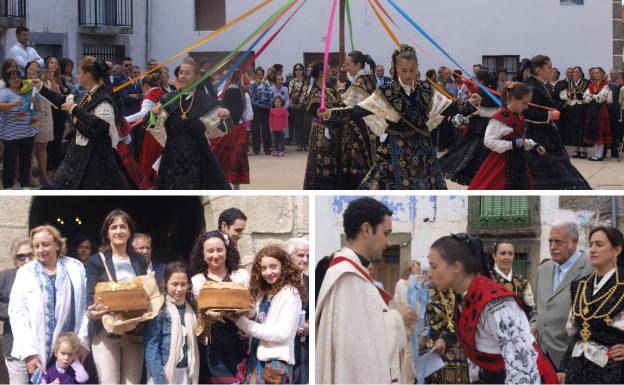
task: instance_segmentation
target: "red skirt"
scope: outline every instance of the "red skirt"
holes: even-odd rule
[[[156,162],[163,152],[163,148],[148,130],[146,131],[143,139],[139,162],[139,166],[142,171],[149,186],[151,189],[156,183],[157,177],[157,173],[153,168],[154,163]]]
[[[597,127],[597,134],[594,140],[586,129],[585,144],[592,144],[596,145],[611,144],[612,142],[612,135],[611,120],[607,104],[600,105],[600,110],[598,114],[598,118]]]
[[[507,169],[507,158],[505,153],[491,152],[481,166],[467,189],[472,190],[508,190]],[[534,189],[534,182],[530,170],[527,170],[529,177],[529,183],[530,189]]]
[[[229,183],[234,184],[250,184],[249,165],[247,151],[247,134],[244,123],[232,127],[229,133],[222,137],[211,140],[211,144],[213,153],[221,167]]]

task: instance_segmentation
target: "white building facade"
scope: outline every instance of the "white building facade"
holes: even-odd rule
[[[382,259],[375,261],[377,279],[391,284],[389,288],[393,288],[401,268],[407,265],[410,260],[419,260],[424,268],[428,267],[427,254],[432,243],[442,236],[467,232],[481,237],[487,250],[492,250],[494,242],[498,240],[509,240],[514,244],[516,252],[516,264],[514,268],[533,281],[538,264],[550,257],[548,237],[551,226],[557,222],[566,220],[578,223],[580,231],[580,247],[587,251],[587,238],[591,227],[599,223],[608,225],[619,222],[624,212],[624,200],[618,197],[614,203],[610,197],[512,196],[466,196],[446,195],[442,196],[375,196],[393,211],[393,227],[390,239],[391,247],[386,250]],[[359,197],[352,196],[323,196],[316,198],[315,247],[314,254],[317,261],[339,249],[346,242],[343,232],[342,216],[349,202]]]
[[[402,7],[470,72],[473,64],[483,63],[493,70],[503,66],[512,74],[519,59],[545,53],[551,57],[555,66],[561,69],[577,65],[587,68],[600,65],[607,70],[616,64],[621,68],[622,40],[621,1],[591,0],[578,1],[558,0],[533,0],[511,1],[485,0],[396,0],[397,4]],[[171,57],[181,49],[209,34],[208,28],[214,29],[234,19],[253,6],[260,4],[261,0],[151,0],[150,55],[159,60]],[[309,1],[258,60],[256,64],[265,67],[278,63],[284,64],[288,73],[295,63],[316,60],[324,49],[331,4],[331,0]],[[394,45],[376,18],[368,2],[364,0],[351,0],[351,8],[355,47],[373,56],[377,63],[389,66]],[[210,59],[221,58],[246,38],[284,2],[275,1],[228,31],[195,50],[194,54],[212,55]],[[408,43],[410,38],[425,49],[427,53],[419,52],[421,70],[436,68],[441,65],[456,67],[411,27],[386,1],[382,2],[400,26],[402,33],[397,33],[399,39]],[[337,52],[339,46],[336,26],[331,51]],[[347,34],[347,52],[350,47]]]
[[[61,58],[66,56],[76,62],[83,56],[88,55],[98,56],[117,63],[125,56],[133,58],[134,64],[144,67],[148,59],[147,55],[150,1],[146,0],[1,0],[0,5],[0,59],[8,58],[11,47],[16,43],[15,28],[20,25],[30,28],[30,39],[42,58],[51,55]]]

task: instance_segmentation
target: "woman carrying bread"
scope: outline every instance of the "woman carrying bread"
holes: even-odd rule
[[[101,251],[91,256],[86,265],[87,285],[87,295],[86,300],[88,308],[87,314],[90,320],[89,327],[89,334],[92,338],[92,351],[99,379],[99,383],[136,384],[140,383],[143,366],[143,338],[141,329],[135,329],[122,336],[108,333],[103,326],[102,317],[110,312],[104,304],[94,304],[95,290],[96,284],[100,282],[129,280],[139,276],[147,274],[147,266],[144,257],[132,251],[130,241],[135,232],[135,222],[128,214],[120,209],[115,209],[108,214],[101,228]]]
[[[246,359],[247,343],[246,339],[242,339],[235,324],[218,313],[210,314],[205,322],[210,326],[205,328],[199,342],[200,366],[199,383],[221,384],[242,383],[245,375],[244,366]],[[248,272],[244,269],[239,268],[240,262],[240,255],[227,238],[219,231],[212,231],[200,235],[196,241],[192,251],[191,260],[192,288],[196,299],[200,302],[199,295],[200,291],[206,282],[232,282],[241,284],[248,289],[250,278]]]

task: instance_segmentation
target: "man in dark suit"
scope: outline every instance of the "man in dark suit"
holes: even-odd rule
[[[390,84],[392,80],[392,79],[386,76],[385,75],[385,69],[383,65],[377,65],[375,69],[375,83],[377,87],[379,87]]]
[[[149,273],[154,272],[156,277],[157,282],[160,287],[164,279],[164,274],[166,266],[165,264],[159,263],[152,260],[152,240],[150,234],[136,233],[133,238],[132,243],[132,247],[136,253],[142,255],[145,259],[147,266],[147,272]]]
[[[134,114],[140,110],[142,99],[142,87],[141,82],[137,80],[120,91],[122,104],[121,107],[122,111],[121,112],[124,116],[128,116]],[[119,85],[131,80],[134,75],[140,75],[140,69],[132,64],[132,59],[128,57],[123,59],[122,63],[123,69],[123,73],[117,81],[115,85]]]

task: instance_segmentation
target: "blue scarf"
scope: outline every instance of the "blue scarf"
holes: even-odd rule
[[[420,336],[427,336],[429,333],[429,326],[425,325],[423,332],[419,334],[425,323],[426,311],[426,305],[430,302],[429,293],[429,285],[426,283],[419,283],[414,275],[410,275],[409,279],[408,294],[408,302],[409,306],[416,310],[418,303],[420,303],[420,309],[419,307],[417,328],[411,337],[411,343],[413,358],[413,364],[415,368],[419,355],[418,340]],[[421,373],[417,373],[417,379],[419,384],[424,383],[424,377]]]
[[[47,353],[46,362],[52,357],[52,342],[55,328],[57,322],[55,309],[56,303],[56,296],[55,283],[44,270],[42,264],[36,261],[35,271],[40,289],[47,297],[45,313],[46,337],[46,351]],[[62,258],[57,258],[57,264],[56,277],[55,281],[60,280],[68,279],[68,275]]]

